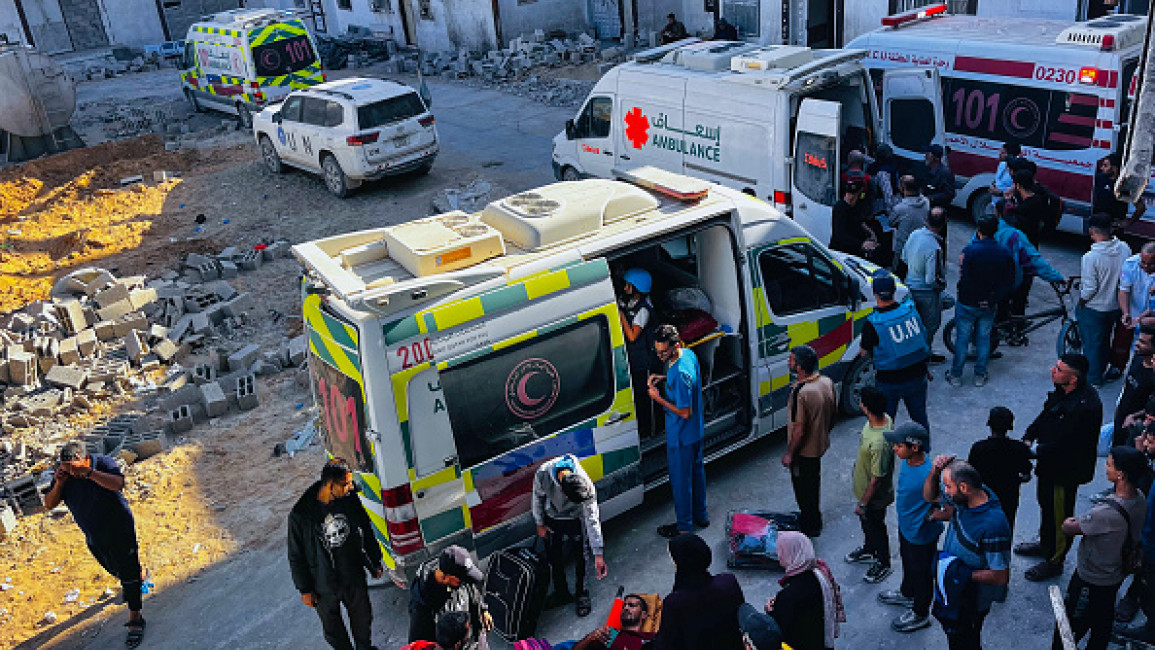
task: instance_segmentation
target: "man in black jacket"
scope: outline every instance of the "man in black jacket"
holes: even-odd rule
[[[1072,540],[1061,530],[1062,522],[1073,515],[1076,493],[1079,486],[1091,481],[1094,475],[1099,431],[1102,418],[1102,406],[1098,392],[1085,381],[1089,365],[1084,355],[1068,353],[1062,356],[1050,369],[1055,390],[1048,394],[1042,411],[1027,429],[1023,441],[1036,445],[1037,496],[1041,511],[1040,535],[1038,541],[1019,544],[1014,550],[1021,555],[1041,557],[1042,561],[1025,572],[1027,580],[1041,581],[1060,576]]]
[[[304,604],[315,609],[321,621],[325,640],[336,650],[370,650],[372,614],[365,573],[368,568],[377,579],[383,574],[382,551],[373,533],[370,521],[359,499],[350,467],[344,459],[335,458],[324,464],[320,480],[309,487],[294,506],[288,518],[288,557],[293,580]],[[347,612],[352,630],[353,644],[340,613],[343,604]]]
[[[956,195],[955,178],[953,173],[945,163],[944,158],[945,152],[942,146],[935,144],[931,144],[925,150],[924,161],[926,169],[926,175],[924,179],[924,194],[930,201],[932,207],[941,207],[945,209],[949,209]]]

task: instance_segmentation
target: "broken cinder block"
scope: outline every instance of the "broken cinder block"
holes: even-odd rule
[[[259,403],[256,391],[256,381],[255,376],[251,374],[247,374],[238,378],[235,391],[238,407],[242,410],[250,410],[257,407]]]
[[[223,415],[228,411],[228,401],[221,386],[215,382],[209,382],[200,386],[203,402],[207,416],[211,418]]]
[[[261,348],[255,344],[249,344],[229,355],[227,362],[229,370],[245,370],[249,368],[258,357]]]

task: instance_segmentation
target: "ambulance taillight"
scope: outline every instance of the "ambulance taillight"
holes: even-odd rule
[[[1091,85],[1095,85],[1097,82],[1099,70],[1095,68],[1080,68],[1078,76],[1079,82],[1082,84]]]
[[[382,501],[387,530],[391,547],[396,553],[408,554],[421,549],[424,545],[410,487],[407,483],[394,488],[382,491]]]

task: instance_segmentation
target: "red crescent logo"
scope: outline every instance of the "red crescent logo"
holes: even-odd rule
[[[546,399],[545,397],[534,399],[529,396],[526,390],[526,386],[530,378],[537,374],[542,374],[536,371],[532,371],[525,374],[517,383],[517,389],[516,393],[519,401],[525,406],[530,407],[535,406]]]
[[[560,392],[561,381],[560,374],[552,363],[542,358],[529,358],[518,363],[510,372],[505,383],[505,396],[507,407],[516,417],[526,420],[537,419],[547,414],[555,404]],[[531,397],[529,393],[529,385],[531,378],[534,382],[535,391],[542,391],[540,397]]]

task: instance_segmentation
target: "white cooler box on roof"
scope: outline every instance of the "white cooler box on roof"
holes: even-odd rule
[[[709,72],[717,72],[729,70],[731,66],[731,60],[734,56],[755,50],[758,46],[752,44],[739,42],[715,42],[697,43],[680,48],[669,55],[663,60],[669,60],[672,55],[675,62],[682,65],[688,69]]]
[[[383,237],[388,249],[388,255],[415,276],[420,277],[465,268],[503,254],[505,250],[501,233],[483,223],[473,220],[464,212],[453,212],[396,226],[386,231]]]
[[[814,58],[813,51],[807,47],[783,45],[772,45],[762,47],[756,51],[734,56],[731,60],[730,69],[735,72],[747,72],[753,70],[791,69],[812,62]]]

